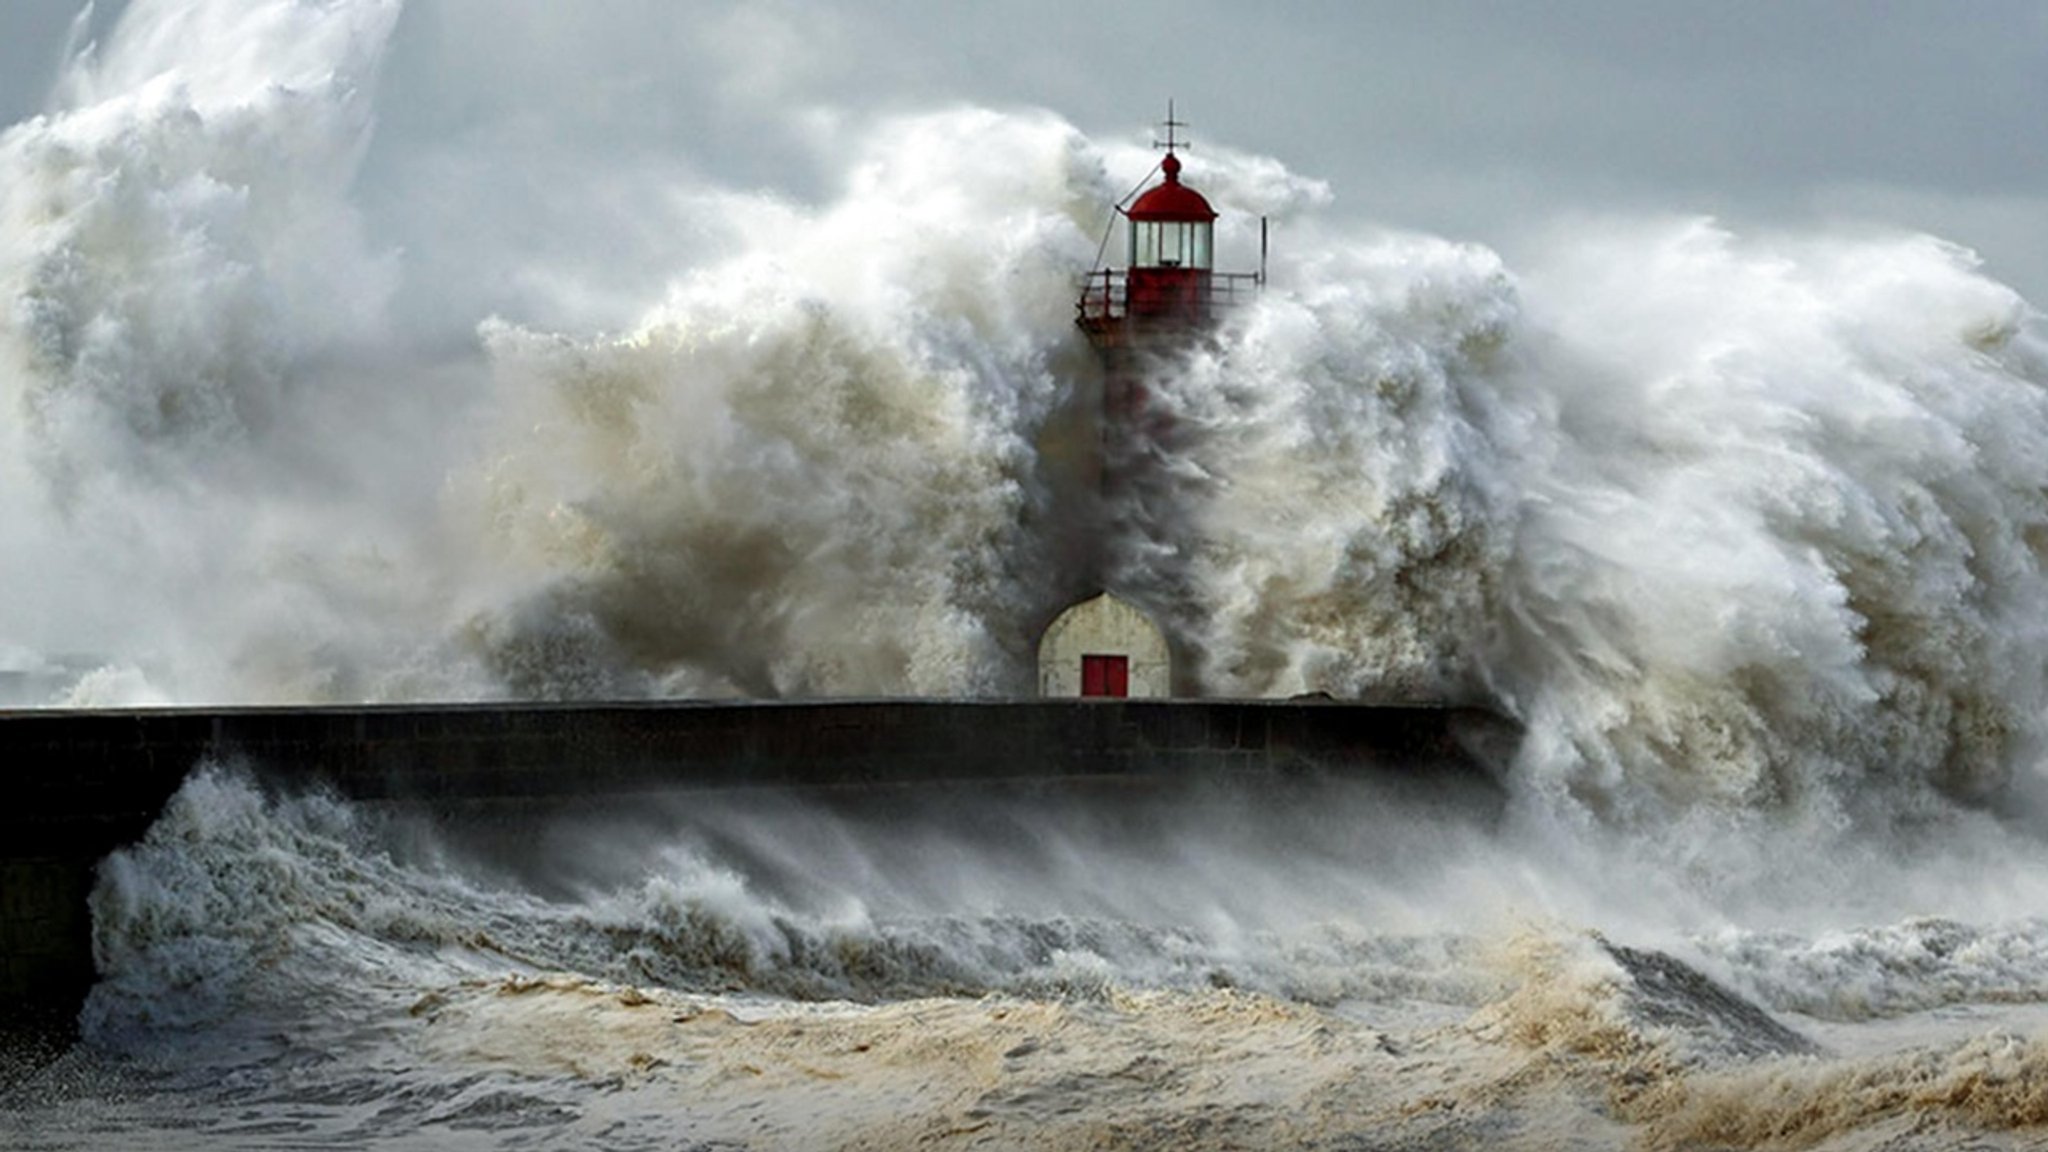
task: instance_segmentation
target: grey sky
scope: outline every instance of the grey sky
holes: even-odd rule
[[[423,141],[513,139],[544,110],[549,132],[588,160],[671,165],[730,183],[814,195],[824,174],[815,140],[793,134],[793,110],[828,109],[851,115],[963,103],[1047,107],[1095,136],[1140,139],[1170,94],[1203,140],[1267,154],[1334,187],[1337,214],[1496,245],[1509,256],[1554,220],[1616,211],[1717,215],[1739,230],[1869,225],[1926,230],[1980,251],[1992,273],[2048,301],[2048,161],[2037,139],[2048,118],[2048,7],[2025,0],[1977,0],[1971,4],[1787,2],[1372,3],[1335,0],[1256,6],[1209,0],[1041,0],[698,3],[693,0],[415,0],[402,21],[379,101],[380,137],[372,172],[401,170]],[[76,6],[72,0],[5,0],[0,5],[0,118],[11,122],[37,110]],[[121,5],[102,0],[96,22],[107,26]]]

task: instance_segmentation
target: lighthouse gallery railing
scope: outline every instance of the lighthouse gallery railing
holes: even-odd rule
[[[1127,269],[1099,269],[1084,276],[1077,305],[1077,322],[1085,329],[1096,330],[1121,321],[1132,314],[1133,308],[1142,315],[1178,314],[1175,318],[1196,321],[1212,319],[1218,313],[1250,301],[1262,286],[1262,277],[1256,273],[1211,273],[1197,281],[1176,283],[1172,302],[1141,298],[1133,300]]]

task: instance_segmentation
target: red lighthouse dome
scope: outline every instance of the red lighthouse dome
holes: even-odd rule
[[[1213,221],[1218,215],[1202,195],[1179,180],[1182,163],[1175,154],[1169,152],[1160,163],[1164,181],[1144,192],[1127,211],[1128,217],[1134,220],[1189,222]]]

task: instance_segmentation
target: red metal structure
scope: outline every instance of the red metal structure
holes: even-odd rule
[[[1118,351],[1151,345],[1162,340],[1181,342],[1210,325],[1221,311],[1249,297],[1263,285],[1263,273],[1216,273],[1213,268],[1215,211],[1203,195],[1182,181],[1176,129],[1185,125],[1174,119],[1170,104],[1160,182],[1143,191],[1129,207],[1117,206],[1128,222],[1125,269],[1102,267],[1088,274],[1077,305],[1077,322],[1115,371]]]
[[[1219,215],[1201,193],[1182,182],[1177,129],[1186,125],[1174,118],[1170,102],[1158,181],[1116,212],[1127,222],[1125,268],[1101,267],[1086,275],[1077,304],[1077,320],[1106,366],[1103,403],[1105,445],[1119,444],[1112,456],[1168,434],[1168,419],[1150,408],[1147,374],[1157,369],[1161,358],[1200,339],[1230,307],[1250,299],[1264,285],[1264,223],[1259,273],[1219,273],[1214,270],[1214,223]],[[1115,479],[1105,470],[1105,485]]]

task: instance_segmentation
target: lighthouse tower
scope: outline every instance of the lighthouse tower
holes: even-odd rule
[[[1045,629],[1038,649],[1040,693],[1050,696],[1165,696],[1175,692],[1176,642],[1139,606],[1101,587],[1115,566],[1104,561],[1115,542],[1138,535],[1149,503],[1170,493],[1173,469],[1158,466],[1175,449],[1172,421],[1154,397],[1182,361],[1179,354],[1201,344],[1232,306],[1249,300],[1263,284],[1264,273],[1220,273],[1214,270],[1214,226],[1219,215],[1200,192],[1182,181],[1181,127],[1169,104],[1157,181],[1147,180],[1131,202],[1116,207],[1124,226],[1123,267],[1103,266],[1086,275],[1077,305],[1077,322],[1104,365],[1093,513],[1092,590]]]

